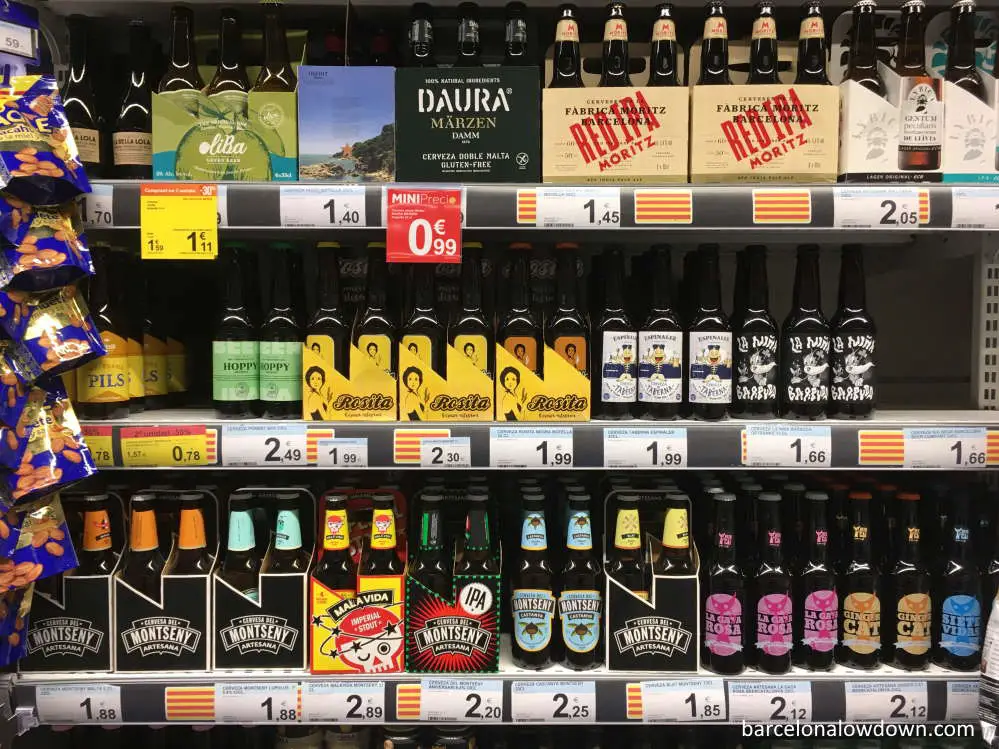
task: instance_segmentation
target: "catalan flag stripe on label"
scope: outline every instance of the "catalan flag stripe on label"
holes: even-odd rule
[[[310,465],[318,463],[318,451],[317,442],[322,439],[332,439],[335,435],[335,430],[331,429],[315,429],[309,428],[307,431],[307,448],[306,453],[307,461]]]
[[[636,720],[642,720],[644,716],[643,702],[642,697],[642,688],[640,683],[627,683],[626,688],[626,718]]]
[[[420,720],[421,696],[421,684],[402,684],[397,687],[396,696],[396,716],[397,720]]]
[[[517,191],[517,223],[522,224],[535,225],[537,218],[537,197],[535,189],[522,189]]]
[[[394,450],[394,462],[398,464],[419,464],[421,444],[424,438],[447,438],[451,436],[450,429],[395,429],[393,438]]]
[[[177,686],[165,688],[165,716],[168,721],[215,721],[215,686]]]
[[[929,190],[922,189],[918,191],[918,213],[919,211],[918,222],[920,225],[929,224],[930,218],[930,197]]]
[[[747,462],[748,450],[748,441],[747,437],[746,430],[742,429],[740,433],[741,447],[741,462],[744,466]]]
[[[635,224],[692,224],[692,192],[688,190],[667,190],[635,189],[634,194],[635,208]]]
[[[753,223],[806,224],[811,223],[811,195],[808,189],[792,190],[770,190],[758,189],[753,191]]]
[[[206,457],[209,464],[216,464],[218,461],[217,453],[218,439],[218,430],[213,428],[206,428],[205,436],[206,452]]]
[[[999,430],[987,430],[987,458],[986,462],[988,466],[999,465]]]
[[[905,457],[903,430],[861,430],[858,434],[858,442],[859,464],[864,466],[893,465],[903,465]]]

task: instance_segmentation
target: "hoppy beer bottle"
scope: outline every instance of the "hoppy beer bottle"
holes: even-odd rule
[[[944,570],[937,583],[933,598],[937,603],[934,622],[935,662],[946,668],[957,671],[978,670],[981,658],[983,592],[973,549],[969,510],[970,498],[964,489],[957,489],[949,498],[949,511],[946,536],[946,560]]]
[[[843,245],[841,263],[838,308],[831,321],[831,368],[830,415],[847,419],[870,418],[875,408],[877,396],[875,355],[877,340],[876,326],[867,309],[862,250],[859,245]]]
[[[223,248],[220,266],[224,277],[225,289],[222,307],[212,344],[212,390],[213,404],[218,418],[253,418],[259,407],[259,335],[246,304],[244,293],[244,275],[241,260],[245,255],[245,245],[229,243]]]
[[[756,667],[766,674],[783,674],[790,670],[793,632],[793,606],[791,598],[791,578],[783,562],[782,552],[781,497],[778,493],[764,492],[758,496],[761,538],[760,553],[760,563],[754,578],[755,596],[755,649]]]
[[[887,584],[891,592],[887,599],[891,608],[891,618],[886,617],[883,645],[889,652],[889,664],[905,670],[922,670],[928,666],[930,658],[932,614],[929,577],[920,553],[920,531],[918,507],[920,494],[903,492],[897,495],[900,514],[896,530],[899,539],[897,557]]]
[[[761,245],[752,245],[745,250],[745,282],[741,296],[745,306],[734,313],[737,320],[733,325],[734,347],[733,356],[736,382],[732,408],[733,414],[745,418],[772,418],[778,414],[778,343],[780,331],[769,309],[769,292],[766,261],[766,248]]]
[[[556,27],[552,77],[549,84],[549,88],[573,88],[584,87],[581,74],[582,68],[580,49],[580,38],[578,22],[578,11],[576,6],[565,4],[558,7],[558,18]]]
[[[691,549],[689,513],[690,500],[686,494],[671,493],[666,496],[666,506],[662,534],[662,547],[658,557],[653,565],[653,573],[657,575],[672,576],[685,576],[695,574],[696,570],[693,560]]]
[[[850,555],[838,587],[842,600],[840,623],[838,662],[848,667],[869,670],[876,668],[879,662],[879,651],[881,647],[881,574],[872,550],[870,505],[873,496],[867,491],[856,491],[849,494],[851,533]]]
[[[567,525],[565,538],[566,560],[562,572],[562,584],[558,604],[563,650],[563,666],[580,671],[602,666],[604,659],[600,643],[602,639],[604,581],[602,568],[593,550],[593,533],[589,494],[573,494],[568,497]]]
[[[511,605],[513,634],[512,651],[514,663],[521,668],[536,670],[547,668],[552,663],[552,640],[556,600],[553,585],[553,574],[549,563],[544,497],[535,495],[523,499],[522,524],[519,565],[514,575]]]
[[[500,574],[500,569],[493,548],[489,517],[489,496],[486,489],[470,489],[465,501],[467,508],[465,519],[464,546],[461,559],[456,566],[456,574],[491,576]]]
[[[260,379],[259,384],[261,404],[264,418],[279,419],[296,419],[302,417],[302,380],[301,329],[293,306],[290,278],[291,246],[285,243],[278,243],[273,246],[274,271],[270,308],[260,327]]]
[[[828,495],[824,492],[811,491],[804,494],[808,518],[807,527],[808,549],[805,561],[796,577],[795,615],[795,663],[810,670],[825,671],[833,668],[838,626],[839,606],[835,574],[829,562],[829,536],[827,520]]]
[[[746,664],[746,602],[744,574],[738,560],[736,540],[736,494],[723,492],[714,495],[715,515],[712,561],[706,577],[706,598],[704,608],[704,635],[707,652],[706,667],[717,674],[734,675],[742,672]]]

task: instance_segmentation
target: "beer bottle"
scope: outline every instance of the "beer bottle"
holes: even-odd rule
[[[637,401],[641,406],[640,417],[646,419],[668,420],[678,418],[682,399],[683,369],[683,330],[672,303],[672,261],[670,245],[657,245],[652,248],[653,287],[651,308],[647,317],[637,333],[638,367]]]
[[[922,670],[928,666],[930,658],[932,611],[930,595],[930,580],[920,553],[920,529],[918,517],[919,493],[902,492],[896,495],[901,513],[898,524],[899,541],[897,558],[888,582],[891,592],[889,597],[890,615],[886,628],[884,647],[890,654],[890,664],[905,670]]]
[[[87,175],[92,179],[103,176],[102,169],[103,123],[94,89],[95,74],[90,64],[88,44],[90,27],[88,17],[74,14],[67,18],[70,40],[70,68],[61,93],[65,114]]]
[[[316,568],[313,574],[314,579],[330,590],[338,593],[345,597],[353,597],[356,587],[357,569],[350,551],[350,528],[347,513],[347,496],[342,494],[328,494],[324,500],[323,538],[322,551]]]
[[[946,561],[943,573],[939,578],[934,598],[940,604],[934,612],[935,661],[943,667],[957,671],[971,671],[979,669],[982,632],[982,589],[973,550],[969,508],[970,498],[965,490],[959,489],[949,497],[950,511],[948,520]]]
[[[759,0],[755,7],[755,17],[753,22],[750,52],[748,84],[779,84],[778,65],[778,50],[776,24],[773,12],[773,6],[770,0]]]
[[[607,5],[604,28],[602,52],[602,72],[598,87],[619,87],[632,85],[629,72],[629,56],[627,23],[624,16],[626,7],[623,2],[616,0]]]
[[[839,601],[837,593],[835,574],[831,566],[828,551],[829,532],[827,521],[828,494],[823,491],[809,491],[804,494],[808,517],[807,526],[808,550],[805,560],[795,581],[797,590],[795,601],[798,614],[795,618],[794,657],[795,664],[814,671],[825,671],[833,668],[839,615]]]
[[[301,419],[302,412],[301,331],[292,303],[289,273],[291,245],[284,243],[276,243],[272,246],[273,264],[273,281],[270,308],[260,328],[259,387],[261,404],[264,418],[279,419]]]
[[[333,67],[346,66],[346,61],[345,42],[344,37],[336,26],[329,26],[323,34],[323,50],[320,65],[324,66]]]
[[[820,0],[806,0],[801,6],[801,20],[799,30],[796,76],[794,81],[796,85],[807,84],[830,85],[827,73],[827,57],[825,32]]]
[[[400,351],[405,348],[424,364],[430,367],[443,377],[446,371],[445,361],[446,347],[445,349],[446,331],[435,309],[435,264],[417,264],[410,267],[410,284],[414,291],[414,306],[409,318],[400,331]],[[422,389],[423,379],[422,373],[417,372],[417,377],[404,372],[402,384],[413,392],[417,392]],[[414,420],[424,420],[427,414],[418,414]]]
[[[264,63],[253,86],[254,92],[295,92],[297,85],[297,77],[291,64],[280,2],[263,2],[264,24],[263,33],[264,55]]]
[[[142,413],[145,409],[145,394],[143,348],[143,334],[146,301],[142,273],[142,262],[138,255],[126,252],[121,254],[118,262],[119,280],[114,283],[122,290],[121,301],[127,332],[126,346],[128,370],[129,410],[130,414]],[[68,393],[74,402],[78,399],[76,392],[76,373],[72,372],[64,375],[64,380],[71,379],[74,389]]]
[[[300,499],[297,492],[278,492],[276,499],[277,515],[273,549],[270,560],[269,573],[295,573],[307,571],[310,560],[303,555],[301,526],[299,514]]]
[[[173,93],[178,95],[179,103],[193,114],[197,113],[199,95],[205,84],[199,73],[194,43],[193,14],[190,9],[182,6],[174,6],[171,10],[171,53],[166,72],[159,83],[158,93]]]
[[[166,351],[168,398],[167,402],[170,407],[182,407],[186,404],[187,380],[187,362],[185,338],[187,333],[187,329],[184,324],[185,320],[181,315],[175,314],[167,318],[168,324],[168,333],[166,343]],[[166,285],[172,298],[168,301],[171,309],[176,309],[177,303],[177,286],[171,283],[169,277],[160,282]]]
[[[527,9],[523,2],[509,2],[506,6],[504,66],[519,66],[528,64],[529,60],[528,35],[526,16]]]
[[[887,94],[885,86],[877,67],[878,61],[875,26],[877,6],[875,0],[857,0],[853,9],[850,52],[845,80],[854,81],[884,99]]]
[[[688,389],[692,415],[696,418],[706,420],[718,420],[724,417],[732,399],[732,330],[727,317],[721,306],[718,261],[718,244],[705,245],[698,251],[699,257],[698,267],[699,287],[697,306],[693,313],[688,334],[688,358],[689,366]]]
[[[372,516],[370,545],[367,555],[361,562],[360,573],[367,575],[399,575],[403,573],[403,563],[397,552],[397,537],[394,495],[388,493],[375,493],[372,497]]]
[[[95,245],[91,252],[96,274],[90,279],[88,304],[94,322],[107,351],[107,355],[91,360],[77,370],[77,388],[78,400],[76,411],[79,418],[90,420],[123,419],[129,415],[129,368],[126,331],[123,312],[119,307],[117,298],[111,295],[109,289],[110,249],[103,245]]]
[[[733,414],[745,418],[772,418],[778,414],[778,343],[780,331],[769,309],[769,295],[766,249],[763,245],[752,245],[745,250],[745,281],[741,294],[745,306],[734,311],[737,322],[733,322],[735,374],[736,378]]]
[[[394,376],[397,368],[397,363],[395,346],[396,324],[387,309],[387,271],[384,253],[370,247],[368,251],[366,286],[367,294],[366,306],[360,316],[354,334],[354,344],[370,361],[376,368]]]
[[[163,572],[165,561],[159,547],[155,513],[156,497],[151,494],[137,494],[132,496],[130,503],[131,510],[129,555],[122,573],[123,581],[139,592],[155,600],[159,601],[161,590],[161,576]]]
[[[783,414],[786,418],[821,419],[825,417],[829,401],[829,383],[830,327],[822,312],[817,245],[803,245],[798,248],[792,309],[785,320],[781,331],[780,378],[784,393]]]
[[[575,5],[564,4],[559,6],[553,58],[552,78],[549,84],[549,88],[570,88],[585,87],[581,75],[582,67],[580,51],[580,38],[578,22],[578,11]]]
[[[545,344],[568,361],[581,374],[588,377],[589,365],[589,329],[587,321],[578,307],[577,300],[577,260],[578,246],[573,243],[560,243],[556,246],[557,260],[557,306],[555,312],[549,318],[544,330]]]
[[[247,100],[250,84],[242,60],[242,32],[241,23],[236,11],[232,9],[223,9],[220,16],[218,39],[219,61],[215,73],[206,90],[206,94],[209,98],[215,110],[221,114],[236,117],[247,117]]]
[[[600,346],[599,377],[594,378],[594,403],[599,402],[594,418],[601,419],[630,419],[630,410],[637,398],[636,361],[637,333],[624,308],[624,260],[620,249],[614,248],[604,253],[603,268],[606,280],[603,315],[597,327]]]
[[[519,564],[514,575],[511,605],[513,634],[512,651],[514,663],[519,667],[532,670],[540,670],[552,665],[552,639],[556,602],[553,586],[553,574],[548,559],[548,547],[544,497],[533,496],[523,498],[522,527]]]
[[[899,38],[899,47],[895,68],[902,81],[898,163],[899,169],[910,171],[934,170],[940,168],[943,133],[943,106],[941,96],[941,79],[930,76],[926,69],[924,43],[925,26],[923,14],[925,7],[924,0],[908,0],[902,5]]]
[[[479,7],[473,2],[461,2],[458,7],[458,23],[457,58],[454,67],[481,67],[481,47],[479,21]]]
[[[151,44],[149,29],[142,21],[134,20],[129,23],[129,73],[128,82],[117,117],[112,128],[112,144],[115,179],[152,179],[152,138],[151,92],[147,75],[149,51]],[[81,142],[77,139],[78,149]]]
[[[379,28],[376,32],[371,41],[371,54],[369,64],[372,66],[395,66],[395,56],[393,48],[393,43],[387,31],[383,28]]]
[[[562,572],[562,582],[558,605],[564,651],[563,665],[571,669],[581,671],[602,665],[604,661],[602,650],[599,646],[603,624],[603,570],[593,550],[593,533],[589,493],[569,495],[565,547],[565,562]]]
[[[638,505],[638,496],[633,494],[618,494],[617,498],[618,506],[615,521],[614,548],[606,572],[626,589],[646,600],[650,597],[650,576],[645,554]]]
[[[700,74],[697,85],[728,85],[732,83],[729,73],[728,34],[727,22],[723,0],[712,0],[707,4],[701,49]]]
[[[792,570],[800,569],[804,565],[808,544],[805,539],[805,528],[807,512],[804,497],[806,490],[805,484],[798,482],[784,482],[779,490],[782,496],[782,504],[784,509],[782,515],[784,522],[783,547],[784,557],[788,567]]]
[[[837,575],[841,575],[845,571],[845,567],[848,562],[849,552],[852,533],[851,529],[848,502],[849,486],[843,483],[831,483],[826,488],[830,497],[830,514],[834,520],[830,535],[831,558]]]
[[[421,506],[419,543],[416,554],[409,571],[410,577],[428,590],[447,601],[453,598],[451,559],[454,555],[445,550],[442,510],[443,495],[422,493],[420,500]]]
[[[673,14],[673,6],[669,3],[661,3],[655,7],[655,19],[653,23],[648,86],[679,86],[678,72],[676,30]]]
[[[155,279],[147,275],[144,280],[146,302],[143,326],[143,366],[144,400],[145,408],[151,410],[166,407],[168,400],[167,355],[167,344],[168,336],[164,314],[168,310],[160,279]]]
[[[255,533],[252,513],[253,495],[248,492],[237,492],[230,495],[227,547],[220,575],[229,585],[253,601],[259,600],[259,577],[262,560],[256,548]]]
[[[881,644],[881,602],[879,598],[881,585],[881,575],[873,555],[871,543],[870,505],[872,497],[869,492],[854,491],[849,494],[851,525],[850,558],[838,587],[842,598],[842,610],[839,638],[840,642],[838,662],[849,667],[868,670],[877,668]]]
[[[260,346],[258,332],[247,308],[243,288],[244,274],[240,263],[247,250],[244,244],[230,242],[222,249],[222,266],[225,283],[225,296],[212,344],[213,402],[217,418],[252,418],[259,407],[259,352]]]
[[[462,555],[456,566],[456,574],[492,576],[500,574],[500,569],[493,552],[489,518],[489,498],[487,490],[483,489],[470,490],[466,498],[467,509],[464,532],[464,547]]]
[[[694,575],[696,571],[692,555],[689,522],[690,498],[684,493],[671,493],[666,496],[666,506],[662,537],[662,546],[658,557],[653,565],[653,574],[669,576],[681,576]]]
[[[307,328],[306,335],[306,346],[320,352],[329,367],[338,371],[345,377],[349,376],[349,357],[351,333],[351,327],[342,305],[338,249],[340,244],[323,242],[319,246],[319,284],[317,308]],[[321,387],[327,383],[313,383],[307,372],[305,379],[307,386]],[[312,417],[317,420],[324,420],[321,413]]]
[[[542,350],[540,328],[530,307],[529,298],[529,257],[526,252],[518,251],[513,263],[510,281],[510,308],[500,321],[497,336],[497,343],[510,352],[529,370],[540,376],[541,372],[540,354]],[[499,383],[505,388],[509,387],[504,372],[499,372]],[[520,421],[521,415],[515,412],[512,416],[504,413],[503,419]]]
[[[987,101],[984,84],[976,66],[975,37],[976,22],[975,17],[976,5],[974,0],[957,0],[950,9],[950,30],[944,79],[961,88],[982,101]]]
[[[448,328],[449,343],[459,353],[464,355],[483,373],[492,378],[494,367],[494,351],[493,328],[482,309],[482,268],[480,247],[464,246],[463,251],[461,277],[461,308],[455,320]]]
[[[207,549],[203,510],[204,496],[203,492],[183,492],[178,496],[179,512],[179,529],[177,545],[178,551],[175,565],[172,574],[206,575],[211,573],[213,566],[213,560]]]
[[[433,12],[430,5],[420,1],[412,6],[408,33],[409,55],[409,67],[436,67],[434,52],[434,41]]]
[[[714,495],[715,513],[712,560],[707,573],[704,628],[704,635],[707,657],[704,665],[713,672],[725,675],[733,675],[743,672],[746,664],[746,644],[744,615],[746,603],[744,574],[738,560],[736,539],[735,494],[723,492]]]
[[[755,576],[756,602],[756,619],[755,642],[756,667],[766,674],[783,674],[790,670],[791,660],[793,625],[793,608],[791,598],[791,577],[783,562],[782,551],[781,495],[771,492],[763,492],[758,496],[761,536],[760,563]]]
[[[875,355],[877,339],[876,327],[866,307],[866,298],[862,248],[858,245],[844,245],[842,251],[837,310],[830,323],[832,348],[831,363],[830,415],[842,418],[866,418],[871,416],[874,410],[877,396]]]
[[[73,574],[77,576],[92,575],[112,575],[116,564],[116,559],[112,546],[112,537],[109,510],[109,495],[103,494],[89,494],[83,497],[83,529],[82,548],[78,555],[79,564]]]

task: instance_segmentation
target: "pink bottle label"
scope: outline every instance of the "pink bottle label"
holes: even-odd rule
[[[817,652],[827,652],[833,649],[837,641],[838,611],[838,596],[834,590],[817,590],[807,596],[804,603],[804,612],[803,644]]]
[[[769,594],[760,598],[757,609],[757,648],[767,655],[777,656],[787,654],[792,648],[792,603],[790,597],[785,594]]]
[[[742,605],[739,599],[735,596],[727,594],[712,594],[707,599],[705,607],[705,642],[710,652],[715,655],[726,656],[732,655],[742,650]]]

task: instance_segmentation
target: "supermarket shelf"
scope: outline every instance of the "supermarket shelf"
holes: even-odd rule
[[[558,469],[699,468],[941,468],[977,470],[999,466],[999,411],[879,411],[873,419],[861,421],[826,420],[821,422],[728,420],[715,423],[698,422],[596,421],[574,424],[486,423],[343,423],[261,420],[219,421],[209,409],[148,411],[121,421],[84,423],[84,433],[100,466],[110,468],[215,468],[219,467],[304,468],[549,468]]]

